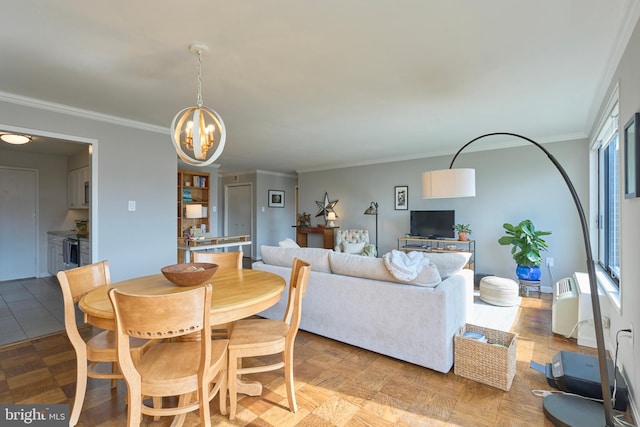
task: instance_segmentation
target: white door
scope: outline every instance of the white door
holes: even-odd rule
[[[229,185],[225,186],[225,235],[231,236],[238,235],[251,235],[252,226],[252,188],[251,184],[240,184],[236,185]],[[251,239],[255,242],[255,237],[251,236]]]
[[[37,170],[5,168],[0,167],[0,281],[36,277],[37,267]]]

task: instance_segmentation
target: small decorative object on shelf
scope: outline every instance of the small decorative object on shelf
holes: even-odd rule
[[[458,240],[461,241],[467,241],[468,239],[468,234],[472,233],[471,227],[470,229],[470,224],[456,224],[453,226],[454,232],[455,230],[458,234]]]
[[[297,217],[298,222],[297,226],[310,226],[311,224],[311,218],[309,213],[303,212],[302,214],[298,214]]]

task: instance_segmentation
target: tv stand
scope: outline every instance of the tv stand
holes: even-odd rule
[[[450,252],[459,252],[472,253],[465,268],[470,269],[475,273],[475,240],[460,241],[460,240],[441,238],[431,238],[416,236],[398,237],[398,250],[406,252],[412,251],[433,252],[445,253]]]

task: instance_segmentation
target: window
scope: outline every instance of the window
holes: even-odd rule
[[[597,148],[598,154],[598,252],[597,261],[602,269],[606,271],[616,285],[619,286],[620,270],[620,151],[618,129],[618,105],[616,101],[598,134],[595,148]]]

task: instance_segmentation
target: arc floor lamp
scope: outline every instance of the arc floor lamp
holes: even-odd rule
[[[448,169],[429,171],[424,172],[422,178],[423,198],[475,197],[475,169],[454,169],[453,165],[460,153],[471,144],[481,139],[494,136],[507,136],[522,139],[534,145],[543,151],[559,172],[568,188],[577,210],[581,224],[587,263],[587,269],[591,293],[591,299],[594,318],[596,341],[603,405],[577,396],[561,394],[553,394],[544,398],[543,409],[546,417],[556,426],[613,426],[611,394],[604,340],[604,329],[601,320],[601,316],[594,262],[592,254],[588,226],[582,205],[572,182],[564,169],[553,155],[541,145],[529,138],[518,134],[505,132],[496,132],[482,135],[471,140],[461,147],[454,156]]]

